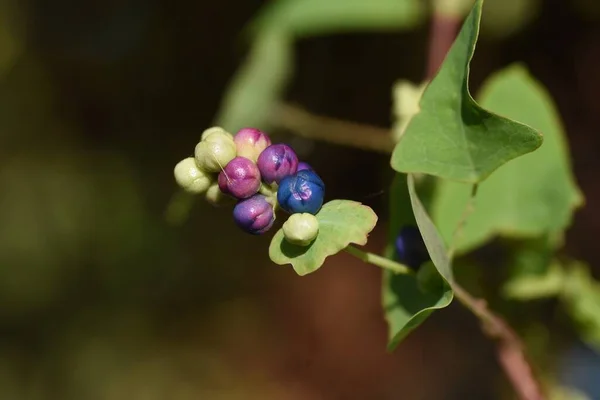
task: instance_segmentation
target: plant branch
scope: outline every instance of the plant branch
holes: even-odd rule
[[[365,262],[379,267],[385,270],[388,270],[396,274],[414,274],[413,270],[406,266],[384,257],[368,252],[363,251],[353,246],[347,246],[345,251],[361,260]]]
[[[295,105],[282,103],[274,109],[272,122],[275,126],[288,130],[298,136],[328,142],[333,144],[346,146],[388,154],[392,152],[394,145],[390,129],[382,128],[370,125],[347,121],[313,114]]]
[[[451,283],[456,298],[468,309],[481,320],[483,329],[487,336],[497,341],[497,350],[498,359],[510,382],[521,400],[545,400],[541,387],[534,375],[531,365],[525,354],[524,346],[518,336],[506,322],[500,317],[495,314],[487,307],[487,303],[482,299],[475,298],[459,285],[455,282]]]

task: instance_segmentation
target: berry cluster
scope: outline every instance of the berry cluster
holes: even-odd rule
[[[206,199],[213,204],[219,204],[228,197],[237,200],[233,213],[235,223],[243,230],[252,234],[263,234],[271,228],[275,219],[275,211],[278,207],[293,215],[284,224],[283,229],[286,239],[291,243],[305,246],[311,243],[318,233],[318,221],[315,216],[323,204],[325,186],[323,181],[309,165],[300,161],[292,148],[284,144],[272,144],[268,135],[258,129],[250,128],[243,128],[234,136],[219,127],[213,127],[203,132],[200,142],[196,145],[194,157],[189,157],[179,162],[174,169],[175,180],[187,192],[197,194],[206,193]]]

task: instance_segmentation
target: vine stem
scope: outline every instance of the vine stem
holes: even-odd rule
[[[512,386],[522,400],[546,400],[535,377],[530,363],[525,354],[524,347],[519,337],[514,331],[504,320],[489,309],[485,300],[474,297],[455,281],[449,282],[457,300],[481,321],[484,333],[497,342],[497,349],[498,359]],[[378,255],[364,251],[349,245],[345,250],[350,254],[365,262],[389,271],[395,274],[414,274],[413,270],[402,264]]]
[[[384,257],[377,255],[373,253],[363,251],[353,246],[349,246],[345,248],[345,251],[363,261],[370,264],[377,266],[381,268],[392,272],[396,274],[414,274],[413,270],[406,266]]]
[[[322,141],[340,145],[388,154],[392,152],[395,143],[390,129],[318,115],[312,113],[296,105],[281,102],[272,114],[272,123],[281,128],[288,130],[298,136],[310,139]]]

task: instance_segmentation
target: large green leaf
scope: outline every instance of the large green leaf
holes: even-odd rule
[[[540,129],[544,134],[544,143],[539,150],[512,161],[498,170],[484,182],[480,184],[474,210],[458,237],[455,245],[457,252],[464,252],[475,248],[496,235],[522,237],[537,237],[547,233],[555,233],[564,230],[570,223],[574,209],[582,204],[582,196],[571,173],[567,142],[555,107],[550,97],[543,87],[529,75],[523,66],[514,65],[492,76],[485,84],[480,97],[481,104],[496,112]],[[433,203],[432,215],[444,238],[449,241],[457,225],[470,195],[470,186],[455,182],[441,181]]]
[[[469,64],[473,54],[478,35],[483,0],[477,0],[438,73],[425,90],[420,103],[420,112],[411,121],[392,155],[391,165],[396,171],[408,173],[424,173],[448,179],[471,183],[476,183],[483,180],[504,163],[538,148],[542,142],[542,136],[530,127],[492,113],[479,106],[470,95],[468,87]]]
[[[286,31],[296,37],[314,36],[348,31],[371,30],[386,30],[412,27],[422,21],[425,14],[425,8],[423,2],[418,0],[279,0],[272,0],[262,11],[250,26],[252,33],[269,30],[275,27]]]
[[[346,200],[334,200],[325,204],[316,216],[319,222],[319,232],[316,239],[307,247],[294,245],[285,240],[282,228],[273,237],[269,250],[269,254],[272,261],[280,265],[291,264],[298,275],[302,276],[315,271],[321,267],[327,257],[335,254],[344,249],[351,243],[362,245],[366,244],[368,235],[375,226],[377,221],[377,216],[372,209],[357,202]]]
[[[222,102],[215,124],[223,127],[230,132],[235,132],[244,127],[250,126],[265,129],[269,128],[270,114],[281,97],[293,72],[294,59],[292,38],[284,31],[276,29],[263,31],[256,37],[249,55],[245,63],[239,69],[231,82]]]
[[[434,311],[448,306],[452,300],[453,294],[448,284],[435,269],[434,276],[441,284],[433,285],[423,285],[419,275],[396,275],[388,272],[384,273],[382,291],[383,306],[386,319],[388,323],[389,337],[388,349],[393,350],[408,334],[422,323]],[[385,254],[391,259],[394,255],[394,241],[403,225],[415,225],[415,214],[419,220],[419,227],[427,238],[428,250],[436,254],[435,258],[446,276],[452,276],[449,264],[445,255],[445,250],[416,194],[413,177],[409,178],[410,193],[407,185],[405,175],[398,174],[392,184],[390,203],[390,226],[389,243]],[[422,266],[425,272],[431,272],[428,268],[433,268],[431,263]],[[409,206],[412,202],[414,215]]]

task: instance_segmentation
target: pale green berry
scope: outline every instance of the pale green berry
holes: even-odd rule
[[[314,215],[307,213],[297,213],[291,215],[282,227],[285,239],[290,243],[301,246],[307,246],[316,238],[319,230],[319,221]]]
[[[207,201],[211,204],[215,206],[219,206],[227,203],[232,201],[233,199],[229,196],[223,193],[217,183],[213,183],[208,189],[205,196]]]
[[[201,141],[203,141],[210,135],[217,134],[224,135],[232,139],[233,141],[233,135],[222,128],[217,126],[206,129],[202,134],[201,137]]]
[[[202,141],[196,145],[195,152],[195,158],[198,165],[202,170],[209,172],[220,172],[232,159],[236,157],[236,146],[232,138],[224,134],[218,133],[214,133],[209,135]]]
[[[187,192],[199,194],[207,190],[212,183],[213,183],[211,177],[201,170],[198,167],[194,158],[192,156],[181,161],[175,166],[174,171],[175,179],[179,186],[183,188]]]

